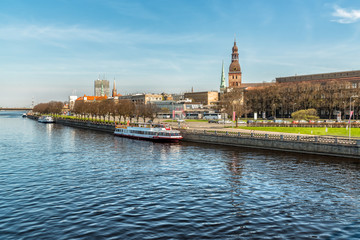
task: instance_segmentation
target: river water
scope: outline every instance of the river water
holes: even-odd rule
[[[42,124],[29,119],[23,119],[20,112],[0,112],[0,239],[310,239],[360,239],[360,164],[354,160],[306,155],[187,143],[166,144],[120,138],[105,133],[68,127],[57,124]]]

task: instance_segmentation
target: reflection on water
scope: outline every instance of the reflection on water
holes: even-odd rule
[[[47,123],[49,124],[44,124],[46,125],[46,129],[47,135],[51,137],[53,128],[54,128],[54,123]]]
[[[360,164],[356,161],[344,159],[256,150],[189,143],[165,144],[121,138],[108,134],[67,127],[56,124],[42,124],[32,120],[6,115],[0,115],[0,183],[2,187],[0,194],[0,226],[2,239],[76,239],[170,239],[208,238],[213,239],[359,239],[360,220]]]

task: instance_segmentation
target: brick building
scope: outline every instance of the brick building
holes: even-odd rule
[[[299,75],[284,77],[280,77],[276,78],[276,82],[279,83],[285,83],[300,82],[311,81],[309,82],[316,81],[345,81],[353,83],[357,86],[360,81],[360,71],[347,71],[343,72],[323,73],[318,74],[304,75]]]

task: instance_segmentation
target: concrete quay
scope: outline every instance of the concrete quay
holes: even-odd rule
[[[109,124],[96,122],[81,120],[72,120],[57,118],[56,121],[56,123],[62,124],[62,125],[74,127],[99,131],[111,133],[114,133],[115,129],[115,125],[113,124]]]
[[[95,122],[84,120],[73,119],[69,119],[55,118],[55,123],[61,124],[67,126],[75,127],[78,128],[87,129],[105,132],[112,133],[114,133],[115,127],[115,125],[114,124],[110,124]],[[38,118],[37,116],[29,115],[28,114],[28,118],[35,120],[39,119]]]
[[[360,140],[347,138],[323,136],[305,135],[257,131],[246,130],[242,129],[228,129],[219,124],[212,124],[201,122],[191,122],[186,124],[186,129],[183,122],[179,127],[179,123],[170,123],[174,129],[178,128],[181,131],[184,141],[239,147],[265,149],[279,151],[303,153],[308,154],[312,154],[360,159]],[[115,124],[108,124],[82,120],[71,120],[58,118],[55,122],[67,126],[100,131],[109,133],[113,133],[115,128]]]
[[[254,132],[248,133],[231,131],[201,130],[187,129],[181,131],[185,141],[204,143],[233,146],[238,147],[255,148],[282,151],[331,156],[351,158],[356,158],[360,159],[360,140],[332,137],[327,137],[315,136],[266,133],[260,133]]]
[[[242,129],[238,129],[224,128],[224,126],[220,124],[212,124],[201,122],[191,122],[186,124],[186,128],[181,129],[184,141],[204,143],[251,148],[265,149],[278,151],[295,152],[299,153],[312,154],[360,159],[360,140],[352,138],[351,139],[342,137],[322,136],[308,135],[289,133],[284,133],[261,131],[257,131]],[[178,126],[173,123],[172,122],[173,127]],[[227,124],[226,126],[231,126],[231,124]]]

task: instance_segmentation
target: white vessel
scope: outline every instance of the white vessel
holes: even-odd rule
[[[117,125],[115,129],[114,135],[123,137],[139,139],[155,141],[168,142],[176,142],[182,139],[181,133],[177,130],[173,130],[168,126],[164,124],[137,124],[135,125]]]
[[[38,118],[38,122],[45,123],[54,123],[54,121],[53,117],[49,116],[41,116]]]

